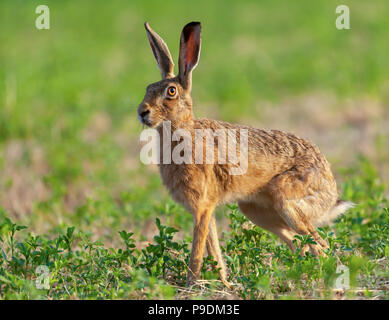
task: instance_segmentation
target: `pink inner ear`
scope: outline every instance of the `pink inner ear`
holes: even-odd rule
[[[195,59],[194,54],[195,56],[197,42],[194,36],[194,32],[191,32],[189,36],[186,43],[185,56],[185,74],[190,70],[193,65],[194,65],[195,61],[192,61]]]

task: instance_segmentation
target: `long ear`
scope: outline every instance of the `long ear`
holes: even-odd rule
[[[144,23],[149,42],[155,58],[157,62],[159,68],[163,79],[170,78],[174,78],[174,64],[170,53],[168,48],[166,44],[163,40],[155,31],[151,29],[148,22]]]
[[[201,43],[201,26],[200,22],[189,22],[183,29],[181,35],[180,42],[179,65],[179,77],[180,81],[184,88],[191,89],[192,71],[197,65],[199,60]]]

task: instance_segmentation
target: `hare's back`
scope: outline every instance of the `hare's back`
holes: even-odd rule
[[[266,157],[269,161],[276,160],[276,162],[282,161],[284,165],[289,168],[295,165],[308,168],[315,167],[319,169],[330,170],[330,166],[328,162],[317,147],[313,143],[294,134],[278,130],[260,129],[249,126],[202,118],[195,120],[195,129],[210,129],[213,131],[220,130],[227,130],[236,132],[237,143],[239,143],[241,134],[248,134],[248,152],[250,158],[258,158]]]

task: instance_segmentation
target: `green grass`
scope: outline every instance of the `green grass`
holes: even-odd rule
[[[389,21],[386,16],[389,6],[386,0],[341,2],[350,6],[351,30],[338,31],[335,27],[337,1],[205,1],[45,1],[51,11],[51,30],[38,31],[35,27],[37,1],[5,0],[0,2],[0,178],[0,298],[58,299],[131,298],[217,297],[231,296],[244,299],[337,298],[333,290],[337,266],[343,264],[350,269],[351,288],[341,297],[352,298],[388,298],[388,211],[387,190],[389,173],[388,104],[389,62],[387,58]],[[236,284],[231,291],[218,284],[213,260],[206,257],[202,273],[205,284],[189,293],[182,291],[191,242],[192,216],[170,199],[155,169],[140,164],[138,139],[141,127],[136,118],[136,109],[144,94],[146,85],[159,79],[159,74],[146,38],[143,22],[147,21],[164,38],[177,62],[179,37],[182,26],[191,20],[200,20],[203,26],[203,40],[200,64],[194,72],[193,95],[196,115],[263,126],[295,130],[318,144],[332,163],[344,199],[356,202],[357,206],[333,225],[320,230],[332,246],[326,257],[318,259],[291,253],[275,236],[249,224],[234,206],[218,208],[217,215],[224,253],[230,273],[230,281]],[[50,290],[36,289],[37,266],[48,266],[50,274]],[[300,246],[311,239],[295,239]]]
[[[387,261],[389,254],[389,204],[383,193],[384,189],[368,162],[362,162],[360,171],[353,172],[348,184],[344,185],[346,197],[359,204],[352,211],[340,218],[334,226],[318,229],[330,246],[325,256],[318,259],[308,254],[301,256],[299,248],[294,254],[284,244],[280,245],[276,237],[249,223],[245,217],[239,213],[236,206],[228,206],[230,230],[224,233],[222,250],[226,258],[231,280],[235,285],[231,291],[215,280],[218,276],[213,258],[206,257],[201,276],[208,281],[199,289],[193,288],[190,294],[183,292],[190,253],[188,240],[175,240],[177,229],[161,224],[160,219],[155,219],[158,232],[153,241],[140,250],[135,246],[134,233],[115,228],[122,243],[115,247],[105,247],[101,241],[92,241],[90,232],[73,227],[64,227],[50,234],[34,235],[26,227],[15,224],[1,211],[0,238],[1,247],[0,266],[0,294],[3,299],[129,299],[160,298],[171,299],[177,296],[186,297],[232,297],[247,299],[302,299],[328,299],[336,297],[335,282],[338,276],[337,267],[346,265],[350,273],[350,288],[345,291],[345,298],[389,298],[387,289],[389,272]],[[103,208],[102,214],[119,215],[124,208],[118,205],[112,199],[91,204]],[[48,289],[38,289],[35,284],[43,275],[37,266],[47,266]],[[306,237],[296,237],[297,248],[314,240]],[[179,209],[173,209],[171,214],[182,214]],[[214,293],[216,288],[222,295]],[[159,212],[154,206],[153,211]]]

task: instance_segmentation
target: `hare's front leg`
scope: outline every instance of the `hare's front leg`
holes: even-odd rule
[[[202,264],[203,257],[205,245],[209,230],[209,226],[210,220],[215,206],[208,206],[200,208],[194,213],[194,220],[195,224],[193,234],[193,239],[192,248],[187,279],[186,283],[188,286],[194,283],[199,277]]]
[[[224,260],[222,256],[218,238],[216,224],[216,220],[214,215],[212,215],[211,220],[209,226],[209,231],[207,241],[206,243],[207,245],[208,254],[213,256],[217,263],[217,267],[219,268],[219,273],[221,281],[228,287],[231,287],[231,285],[227,280],[227,269]]]

